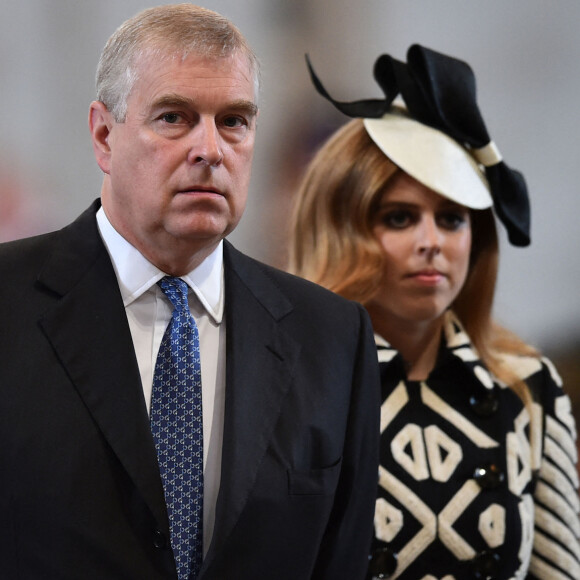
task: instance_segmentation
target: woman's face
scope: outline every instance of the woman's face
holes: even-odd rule
[[[469,209],[437,194],[400,170],[393,178],[380,199],[373,230],[384,251],[385,265],[381,288],[368,306],[372,318],[380,317],[381,327],[389,328],[391,324],[416,322],[431,322],[441,317],[457,296],[464,283],[468,272],[471,246],[471,225]]]

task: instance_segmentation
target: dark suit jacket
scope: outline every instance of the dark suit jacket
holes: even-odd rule
[[[12,580],[153,580],[176,579],[162,486],[130,332],[112,264],[96,228],[97,203],[62,231],[0,246],[0,567],[0,578]],[[253,261],[225,243],[227,351],[225,424],[222,473],[213,539],[200,576],[202,580],[249,580],[356,579],[364,576],[376,492],[379,395],[377,362],[369,321],[362,308],[318,287]]]

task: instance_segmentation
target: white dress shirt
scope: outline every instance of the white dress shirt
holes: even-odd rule
[[[204,553],[208,551],[215,520],[215,509],[220,480],[225,398],[225,340],[223,264],[223,242],[212,252],[199,267],[181,277],[189,286],[189,307],[198,327],[200,343],[202,387],[204,462]],[[158,352],[163,335],[172,315],[172,305],[156,283],[166,274],[151,263],[113,228],[101,206],[97,213],[97,222],[100,234],[111,258],[121,293],[135,349],[147,409],[150,411],[153,376]]]

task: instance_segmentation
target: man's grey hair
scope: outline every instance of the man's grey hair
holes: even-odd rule
[[[97,69],[96,82],[97,99],[104,103],[117,122],[124,122],[127,111],[127,102],[139,74],[139,64],[144,57],[165,58],[171,57],[184,59],[190,54],[211,58],[220,58],[240,54],[247,56],[249,69],[255,80],[256,99],[259,91],[259,63],[255,54],[238,28],[226,18],[216,12],[191,4],[185,3],[159,6],[144,10],[122,24],[107,41],[100,58]]]

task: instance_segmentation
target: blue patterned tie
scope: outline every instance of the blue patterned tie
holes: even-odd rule
[[[171,530],[171,543],[177,567],[179,580],[195,579],[201,566],[203,542],[202,526],[203,520],[203,439],[201,377],[198,330],[189,309],[187,297],[188,285],[180,278],[166,277],[157,282],[174,307],[172,317],[163,337],[158,355],[153,382],[151,406],[151,427],[157,450],[158,460],[163,483]]]

